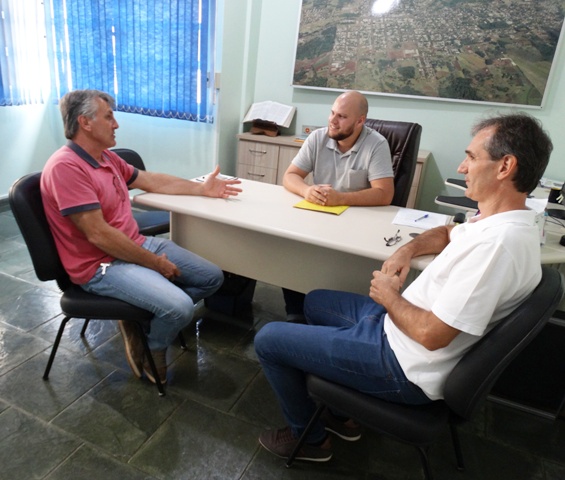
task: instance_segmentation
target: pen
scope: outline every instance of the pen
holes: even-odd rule
[[[424,215],[414,220],[416,222],[417,222],[426,218],[428,218],[429,215],[427,214]]]

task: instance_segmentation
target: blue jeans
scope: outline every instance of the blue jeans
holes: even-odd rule
[[[308,325],[275,322],[265,325],[255,337],[255,348],[265,375],[277,397],[284,416],[294,435],[299,437],[316,409],[314,402],[309,398],[305,381],[305,373],[311,373],[334,382],[392,402],[414,404],[430,403],[429,399],[419,387],[408,381],[387,341],[383,328],[384,308],[369,297],[350,293],[325,290],[316,290],[306,295],[304,312]],[[307,439],[308,444],[321,441],[325,436],[324,425],[320,422],[312,430]]]
[[[142,247],[158,255],[166,254],[168,259],[178,267],[181,274],[173,283],[157,272],[151,269],[119,260],[114,260],[103,274],[100,267],[91,280],[81,287],[88,292],[119,299],[155,313],[150,323],[148,334],[148,345],[151,350],[164,350],[174,341],[180,331],[192,321],[195,303],[219,290],[223,280],[223,273],[219,267],[191,252],[180,247],[170,240],[158,237],[147,237]]]

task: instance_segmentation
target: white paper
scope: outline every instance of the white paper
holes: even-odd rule
[[[543,212],[546,208],[548,202],[548,198],[527,198],[526,201],[526,206],[531,209],[539,213],[539,212]]]
[[[447,215],[429,212],[420,210],[405,208],[401,208],[397,213],[393,221],[393,224],[398,225],[409,226],[425,230],[448,224],[450,217]]]

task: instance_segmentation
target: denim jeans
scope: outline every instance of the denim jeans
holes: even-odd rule
[[[217,291],[223,282],[223,273],[219,267],[191,252],[180,247],[170,240],[158,237],[147,237],[142,247],[158,255],[166,254],[168,259],[179,268],[181,274],[173,283],[159,273],[151,269],[119,260],[114,260],[104,273],[100,267],[93,278],[81,287],[88,292],[119,299],[155,313],[150,323],[148,334],[148,345],[151,350],[164,350],[174,341],[180,331],[192,321],[195,303]]]
[[[305,315],[308,325],[275,322],[265,325],[255,337],[255,348],[265,375],[277,397],[286,421],[296,437],[301,434],[315,410],[315,404],[308,396],[305,380],[305,371],[329,380],[383,399],[399,403],[422,404],[431,402],[420,388],[407,380],[387,340],[383,330],[384,308],[369,297],[350,293],[325,290],[315,290],[307,295],[305,301]],[[325,436],[324,425],[320,422],[312,430],[306,442],[313,443],[321,441]]]

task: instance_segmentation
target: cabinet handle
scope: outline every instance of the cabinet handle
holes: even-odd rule
[[[267,152],[268,151],[263,151],[259,150],[249,149],[249,152],[253,154],[266,154]]]
[[[250,172],[248,170],[248,175],[251,176],[265,177],[265,174],[261,174]]]

